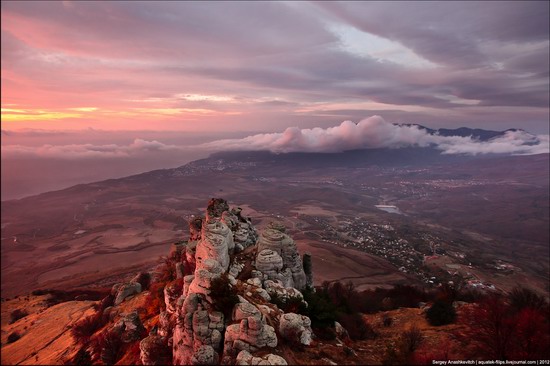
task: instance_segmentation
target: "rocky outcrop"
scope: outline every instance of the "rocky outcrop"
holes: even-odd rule
[[[202,232],[202,238],[197,244],[195,256],[196,265],[196,269],[200,269],[203,265],[203,261],[210,259],[214,259],[220,264],[224,271],[228,269],[230,260],[229,253],[234,248],[233,235],[229,228],[222,221],[207,221],[203,223]]]
[[[201,267],[196,270],[192,281],[189,286],[188,292],[199,294],[202,294],[208,297],[210,293],[210,289],[212,280],[221,276],[224,271],[219,262],[214,259],[208,258],[202,262]],[[186,280],[184,277],[184,281]],[[188,277],[185,278],[189,279]]]
[[[158,328],[157,333],[161,336],[167,338],[167,339],[171,337],[175,323],[175,317],[174,317],[169,313],[165,311],[161,311],[159,315]]]
[[[268,275],[270,279],[277,280],[281,280],[286,287],[294,287],[300,290],[305,288],[306,284],[306,275],[303,269],[302,261],[293,240],[285,233],[285,229],[282,223],[273,222],[263,231],[260,237],[258,245],[257,269],[263,272],[258,266],[269,266],[267,261],[272,260],[277,269],[279,265],[279,259],[273,254],[276,253],[282,259],[283,267],[274,273],[272,269],[268,268]],[[270,252],[265,252],[265,250],[270,250]]]
[[[173,359],[175,364],[212,364],[217,363],[219,359],[218,352],[221,348],[222,334],[224,330],[224,318],[222,313],[215,311],[211,309],[207,310],[208,304],[203,295],[190,292],[183,303],[174,331],[173,340]]]
[[[250,219],[241,215],[241,208],[234,208],[229,211],[223,212],[221,219],[230,229],[233,233],[233,237],[235,245],[235,252],[237,253],[252,245],[256,244],[258,237],[258,235]]]
[[[264,324],[259,318],[252,316],[241,320],[239,324],[233,324],[228,326],[225,333],[224,354],[225,356],[234,357],[238,351],[245,350],[250,351],[254,351],[264,347],[277,347],[277,339],[275,330],[272,326]]]
[[[243,350],[237,355],[236,360],[236,365],[288,365],[285,359],[277,355],[272,354],[268,354],[261,357],[257,357],[253,356],[249,351]]]
[[[114,285],[111,293],[116,294],[115,296],[114,305],[118,305],[129,297],[137,294],[141,292],[142,288],[140,283],[136,282],[132,282],[124,284],[118,284]]]
[[[126,343],[132,342],[140,339],[142,334],[145,330],[145,329],[140,319],[137,311],[134,311],[123,315],[121,319],[113,326],[113,330],[120,335],[121,339]]]
[[[284,287],[281,281],[264,280],[264,287],[267,293],[272,297],[276,297],[282,300],[286,300],[293,297],[303,299],[302,293],[296,289],[292,287]]]
[[[226,200],[219,198],[212,198],[211,200],[210,198],[206,211],[206,220],[208,221],[212,221],[212,220],[221,218],[221,217],[223,213],[224,212],[229,210],[229,206]]]
[[[303,315],[292,313],[287,313],[280,316],[279,328],[279,332],[283,338],[293,343],[298,344],[308,345],[311,343],[312,337],[311,321],[308,317]]]
[[[166,310],[159,315],[158,328],[140,343],[141,359],[144,364],[159,364],[153,350],[164,345],[172,347],[172,364],[204,365],[209,364],[245,364],[286,365],[286,360],[274,354],[266,354],[265,349],[277,347],[278,342],[275,325],[282,336],[290,342],[308,345],[311,341],[311,330],[309,318],[296,314],[287,314],[270,303],[272,295],[282,299],[293,297],[304,298],[299,290],[307,286],[306,275],[294,241],[286,234],[284,225],[276,222],[270,224],[259,239],[251,220],[243,216],[240,208],[230,208],[224,199],[211,199],[204,218],[196,217],[191,220],[189,242],[173,248],[177,278],[182,279],[164,288]],[[214,299],[231,304],[233,312],[221,311],[219,303],[214,303]],[[239,255],[234,254],[258,243],[258,248]],[[222,278],[213,289],[211,281]],[[237,258],[231,263],[231,257]],[[260,354],[253,353],[260,350]]]

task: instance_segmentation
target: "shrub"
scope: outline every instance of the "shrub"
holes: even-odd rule
[[[547,310],[548,304],[545,298],[531,290],[526,288],[516,287],[510,293],[508,297],[510,302],[511,308],[517,312],[518,312],[526,308],[529,308],[535,310]]]
[[[356,340],[374,339],[377,337],[377,333],[373,329],[371,325],[358,313],[352,314],[343,314],[337,319],[347,331],[351,339]]]
[[[101,333],[95,340],[94,347],[96,351],[100,356],[101,361],[105,364],[109,365],[113,365],[124,355],[123,348],[124,344],[120,337],[115,331],[111,331]]]
[[[400,346],[402,353],[410,356],[417,350],[422,342],[423,338],[421,331],[415,326],[413,326],[407,330],[401,335],[400,340]]]
[[[292,296],[284,298],[274,294],[271,297],[271,303],[275,304],[280,309],[287,313],[291,312],[294,313],[304,314],[304,310],[305,308],[304,304],[302,300],[299,296]]]
[[[423,338],[419,329],[414,326],[413,327],[404,332],[399,338],[394,346],[388,344],[383,361],[383,365],[408,365],[413,363],[415,352],[420,346]]]
[[[91,315],[80,320],[74,324],[71,330],[71,333],[77,342],[81,344],[86,344],[94,333],[101,328],[106,324],[106,320],[103,316],[103,311],[98,311]]]
[[[223,313],[226,319],[230,319],[233,308],[239,301],[236,289],[231,286],[227,273],[223,273],[221,276],[212,280],[210,290],[210,295],[213,300],[213,305],[215,309]]]
[[[22,318],[27,316],[28,314],[28,312],[24,310],[20,309],[16,309],[12,311],[10,315],[10,321],[9,323],[11,324]]]
[[[475,306],[465,309],[461,319],[462,324],[466,325],[466,330],[458,334],[458,339],[469,346],[467,357],[485,359],[518,360],[526,360],[548,359],[550,355],[548,347],[550,340],[550,326],[547,312],[526,307],[519,312],[505,302],[503,298],[497,295],[491,295]]]
[[[410,308],[414,308],[418,307],[418,302],[425,302],[429,299],[429,295],[422,289],[413,286],[405,285],[397,285],[391,289],[387,292],[386,296],[392,299],[393,308],[405,307]]]
[[[166,283],[172,281],[176,279],[176,276],[175,265],[173,261],[167,258],[164,258],[164,262],[162,264],[158,269],[158,282]]]
[[[136,277],[135,281],[139,283],[140,283],[142,291],[148,290],[151,283],[151,275],[147,272],[140,272]]]
[[[7,338],[7,343],[13,343],[19,339],[21,338],[21,336],[20,334],[16,332],[13,332],[9,334]]]
[[[98,306],[96,306],[96,310],[102,312],[108,307],[113,306],[114,304],[115,296],[111,294],[108,295],[100,301]]]
[[[337,310],[336,306],[331,301],[326,293],[322,290],[314,292],[313,290],[307,289],[303,291],[304,300],[309,304],[307,308],[303,309],[303,313],[309,317],[312,323],[312,328],[326,328],[334,326],[334,322],[337,318],[336,314]]]
[[[91,365],[92,363],[91,355],[90,354],[85,348],[81,348],[75,355],[71,361],[70,364],[77,365]]]
[[[453,323],[456,319],[456,312],[454,308],[451,303],[444,301],[436,300],[426,313],[426,317],[430,324],[435,326],[439,326],[448,324]]]

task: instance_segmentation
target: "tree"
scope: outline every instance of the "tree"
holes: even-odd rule
[[[426,316],[431,325],[438,326],[444,325],[452,323],[456,320],[456,312],[452,304],[446,301],[436,300],[426,313]]]
[[[465,344],[470,346],[472,355],[467,356],[504,360],[509,359],[513,338],[513,331],[514,325],[509,316],[510,310],[508,306],[500,296],[494,294],[489,296],[479,303],[469,308],[465,309],[462,317],[461,322],[467,326],[467,330],[458,336]]]

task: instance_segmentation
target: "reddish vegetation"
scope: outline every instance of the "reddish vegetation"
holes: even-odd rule
[[[72,326],[71,332],[73,336],[78,343],[83,344],[87,343],[92,335],[106,324],[108,320],[104,315],[102,310],[94,313],[94,314],[84,318],[79,321]]]
[[[550,350],[548,346],[550,342],[550,317],[547,306],[538,309],[528,306],[518,309],[514,308],[503,297],[492,294],[479,303],[467,308],[463,313],[460,319],[461,323],[467,326],[466,330],[458,335],[465,348],[466,356],[478,359],[522,360],[545,359],[550,358]]]

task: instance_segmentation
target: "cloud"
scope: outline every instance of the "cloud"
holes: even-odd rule
[[[503,135],[487,141],[480,141],[470,136],[466,137],[456,136],[444,136],[429,133],[425,130],[415,125],[397,125],[387,122],[379,116],[373,116],[362,120],[356,124],[350,121],[344,121],[338,126],[326,128],[299,129],[298,127],[290,127],[281,133],[258,134],[239,139],[225,139],[202,144],[201,148],[224,150],[269,150],[277,153],[300,152],[318,152],[322,153],[339,152],[347,150],[373,148],[397,148],[413,146],[422,147],[432,146],[442,151],[443,154],[466,154],[471,155],[495,153],[500,154],[536,154],[549,152],[549,140],[548,135],[534,136],[522,130],[514,130],[508,131]]]
[[[27,157],[50,158],[71,160],[76,159],[99,158],[123,158],[132,157],[148,153],[168,151],[182,151],[186,149],[185,147],[167,144],[154,140],[150,141],[137,138],[132,143],[127,145],[109,144],[99,145],[89,144],[51,145],[50,144],[39,146],[11,145],[1,146],[2,158]]]
[[[92,125],[96,127],[117,126],[121,129],[188,129],[192,121],[201,120],[190,129],[248,131],[274,131],[273,120],[282,121],[278,127],[299,119],[301,128],[312,126],[303,122],[318,117],[311,109],[353,109],[359,103],[365,103],[360,115],[380,113],[393,121],[408,119],[411,106],[447,127],[458,121],[469,126],[496,128],[520,127],[543,132],[548,131],[548,55],[549,41],[548,2],[407,2],[407,17],[402,17],[403,5],[399,2],[93,2],[2,2],[2,105],[18,104],[25,109],[66,112],[73,116],[58,114],[20,116],[6,125],[31,127]],[[289,101],[295,104],[252,102],[260,96],[273,100]],[[230,113],[242,113],[238,126]],[[206,115],[200,109],[227,114]],[[383,108],[372,109],[371,103],[384,104]],[[431,67],[414,67],[420,60]],[[148,108],[152,113],[141,113],[138,108]],[[160,112],[181,111],[182,115]]]

